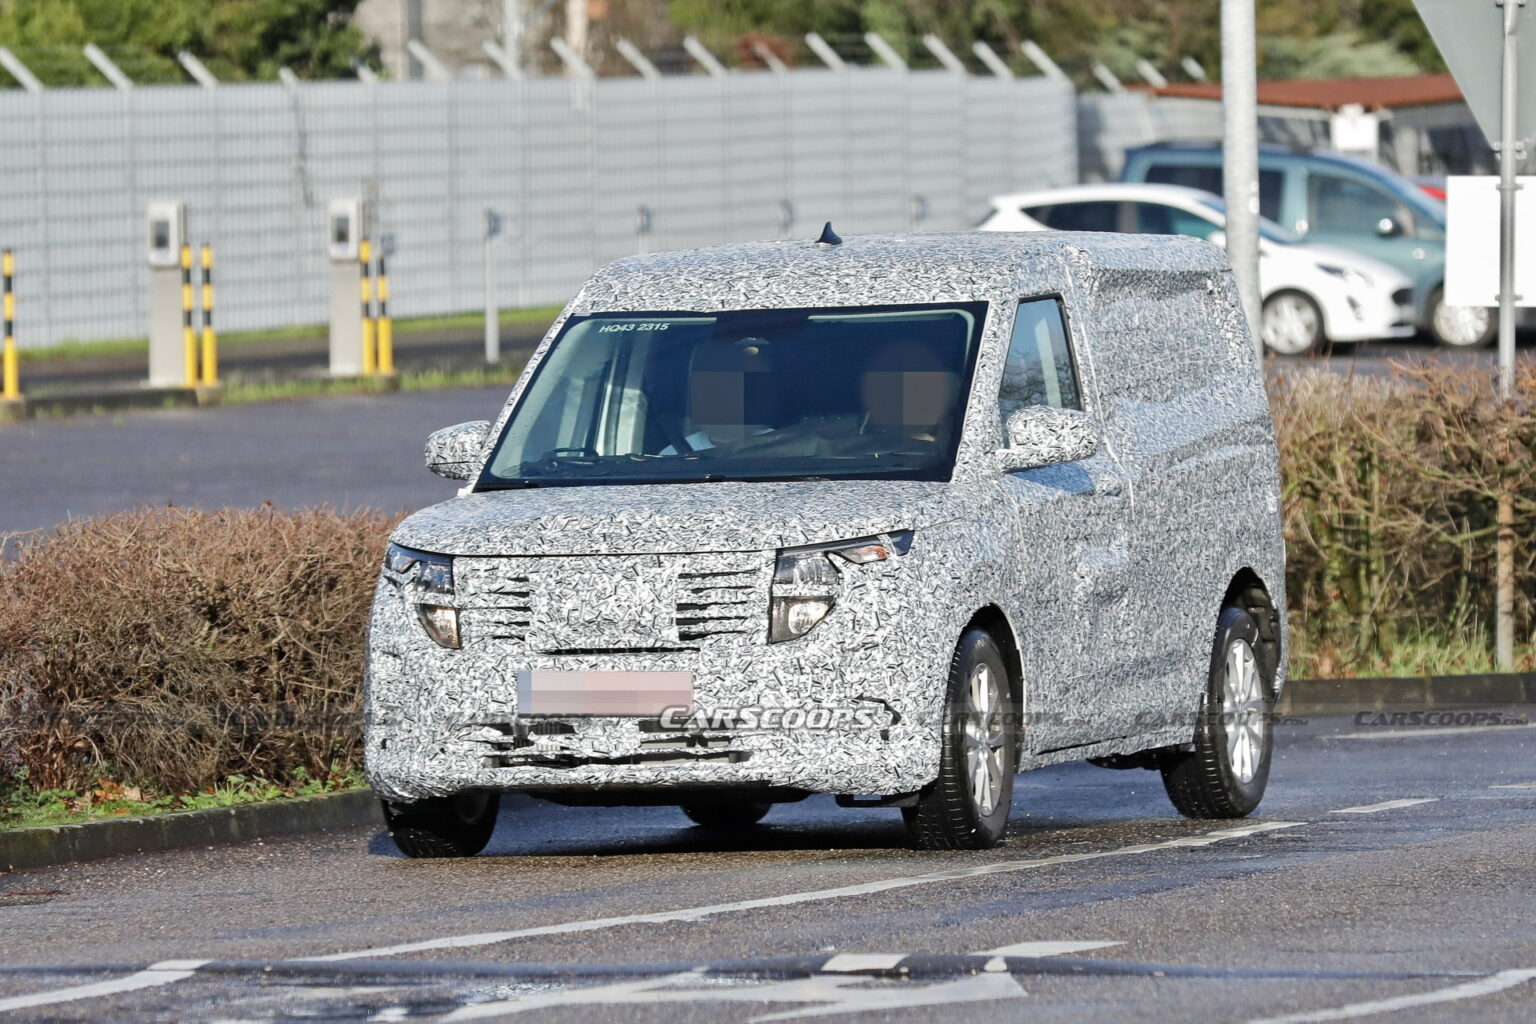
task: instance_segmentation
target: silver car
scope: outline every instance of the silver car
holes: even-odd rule
[[[412,515],[396,529],[378,585],[367,644],[366,766],[398,847],[410,856],[472,856],[489,841],[501,792],[518,791],[569,805],[677,805],[705,829],[750,828],[776,803],[833,793],[841,805],[899,807],[916,844],[930,848],[989,848],[1004,836],[1016,772],[1068,760],[1159,770],[1176,809],[1194,817],[1243,816],[1260,802],[1270,769],[1270,712],[1284,682],[1285,606],[1276,449],[1256,355],[1223,254],[1198,239],[1094,234],[947,234],[837,238],[829,226],[820,239],[740,244],[618,260],[595,273],[550,329],[495,423],[467,423],[435,433],[426,445],[429,469],[467,484],[456,498]]]

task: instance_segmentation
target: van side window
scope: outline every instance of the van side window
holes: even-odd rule
[[[1024,300],[1019,305],[1010,342],[999,399],[1003,421],[1015,410],[1029,405],[1047,405],[1060,408],[1081,408],[1080,394],[1060,301],[1054,298]]]

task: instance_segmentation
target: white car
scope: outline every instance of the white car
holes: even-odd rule
[[[1410,336],[1414,333],[1413,282],[1405,275],[1384,263],[1338,248],[1303,243],[1273,221],[1261,220],[1260,271],[1263,305],[1261,333],[1266,346],[1277,354],[1298,355],[1313,351],[1327,342],[1350,342]],[[1200,190],[1174,185],[1124,183],[1087,185],[993,197],[993,210],[979,228],[985,231],[1092,231],[1189,235],[1223,244],[1224,208],[1221,198]]]

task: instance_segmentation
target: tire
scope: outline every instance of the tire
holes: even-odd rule
[[[1271,715],[1274,705],[1273,669],[1262,652],[1260,632],[1250,613],[1238,607],[1226,607],[1219,618],[1208,681],[1197,722],[1193,751],[1166,756],[1161,769],[1165,790],[1176,809],[1186,817],[1201,819],[1245,817],[1259,805],[1267,785],[1273,746]]]
[[[768,813],[772,806],[769,802],[746,801],[738,803],[683,804],[680,808],[686,816],[698,825],[708,830],[730,831],[748,828],[756,825]]]
[[[400,804],[383,801],[383,808],[389,835],[401,852],[411,858],[473,857],[485,847],[494,831],[499,807],[499,792],[470,791],[450,797]]]
[[[1293,357],[1306,355],[1320,350],[1326,346],[1323,317],[1319,307],[1313,299],[1302,292],[1289,290],[1275,293],[1264,299],[1261,315],[1261,334],[1266,348],[1277,355]]]
[[[1496,311],[1487,307],[1458,307],[1445,304],[1443,287],[1437,287],[1431,294],[1428,304],[1428,318],[1430,333],[1438,344],[1447,348],[1468,350],[1482,348],[1491,342],[1497,331]]]
[[[921,849],[985,849],[997,846],[1004,836],[1011,803],[1013,779],[1016,769],[1016,740],[1017,718],[1005,663],[996,642],[985,630],[972,628],[963,635],[954,654],[947,683],[939,776],[920,792],[916,806],[902,809],[909,836]]]

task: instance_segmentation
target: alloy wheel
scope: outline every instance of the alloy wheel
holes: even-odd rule
[[[965,718],[965,755],[972,800],[978,813],[983,816],[992,814],[999,802],[1004,784],[1004,758],[1003,749],[1006,733],[1003,717],[1005,704],[1001,688],[1001,681],[987,664],[976,664],[972,670],[967,687],[968,706]]]
[[[1237,640],[1228,649],[1224,666],[1222,715],[1229,763],[1233,774],[1239,782],[1246,784],[1253,779],[1263,753],[1267,723],[1263,683],[1252,647],[1246,640]]]

